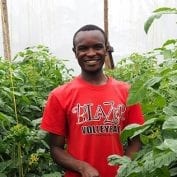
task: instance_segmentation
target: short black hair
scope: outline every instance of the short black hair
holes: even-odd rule
[[[75,39],[77,34],[81,31],[86,31],[99,30],[103,35],[105,39],[105,44],[106,46],[108,41],[107,40],[106,32],[105,34],[104,30],[97,26],[92,24],[87,24],[89,25],[85,25],[81,27],[81,28],[76,31],[73,37],[73,48],[75,48]]]

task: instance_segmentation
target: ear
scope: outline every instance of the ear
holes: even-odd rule
[[[109,50],[109,46],[107,44],[105,47],[105,57],[107,55]]]
[[[76,54],[76,50],[74,46],[72,49],[72,50],[76,58],[77,58]]]
[[[74,47],[73,46],[72,50],[76,55],[76,51]]]
[[[109,45],[106,45],[106,52],[110,51],[109,50]]]

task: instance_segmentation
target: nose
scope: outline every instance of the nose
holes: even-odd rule
[[[96,52],[93,48],[89,48],[87,52],[87,56],[91,57],[96,55]]]

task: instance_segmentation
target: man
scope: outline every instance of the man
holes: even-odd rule
[[[144,121],[139,104],[128,107],[126,105],[128,95],[129,85],[125,83],[106,76],[103,71],[103,67],[107,50],[107,39],[103,30],[95,25],[86,25],[79,29],[75,34],[73,38],[73,51],[81,68],[81,74],[68,83],[55,89],[50,94],[45,109],[41,125],[41,128],[49,132],[50,136],[50,145],[51,155],[56,163],[60,165],[66,169],[65,177],[115,177],[117,172],[118,167],[108,165],[107,158],[110,155],[115,154],[124,155],[123,147],[120,141],[120,131],[127,125],[133,123],[142,124]],[[138,138],[134,138],[126,150],[126,155],[131,156],[132,153],[138,151],[140,147],[140,143]],[[64,147],[67,143],[66,151]]]

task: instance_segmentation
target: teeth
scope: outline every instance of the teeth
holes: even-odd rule
[[[85,62],[88,64],[96,64],[98,62],[94,60],[90,60]]]

